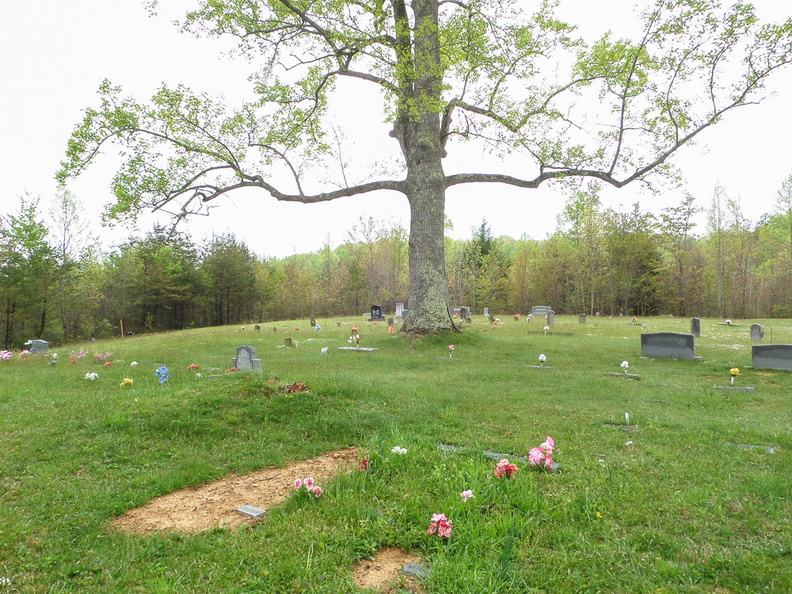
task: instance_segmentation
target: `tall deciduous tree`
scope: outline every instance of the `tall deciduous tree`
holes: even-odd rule
[[[255,67],[255,100],[233,112],[207,96],[165,86],[146,105],[123,97],[119,88],[107,82],[100,87],[101,106],[87,110],[83,122],[74,130],[60,179],[79,174],[110,141],[122,144],[126,158],[113,182],[116,200],[107,214],[120,218],[146,208],[170,209],[178,219],[237,189],[259,187],[279,200],[313,203],[383,190],[403,193],[411,209],[409,246],[410,292],[406,330],[426,331],[453,327],[448,311],[443,236],[446,190],[465,184],[495,183],[530,189],[553,180],[588,177],[619,187],[666,170],[669,157],[734,108],[755,102],[768,76],[792,60],[792,20],[780,26],[758,24],[751,5],[738,4],[723,11],[715,0],[648,1],[635,37],[617,40],[607,33],[589,47],[573,37],[573,28],[554,17],[552,1],[480,0],[202,0],[182,25],[196,34],[235,36]],[[340,163],[332,142],[326,142],[328,98],[341,77],[365,82],[380,90],[399,150],[403,176],[354,181],[342,166],[331,189],[315,191],[303,172],[323,154]],[[454,161],[455,149],[468,140],[518,155],[517,176],[507,169],[486,171]],[[288,186],[278,182],[275,164],[294,177]]]

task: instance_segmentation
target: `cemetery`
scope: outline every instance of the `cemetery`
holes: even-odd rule
[[[509,315],[472,314],[463,331],[417,336],[389,331],[389,323],[366,323],[370,316],[322,320],[322,332],[299,333],[308,320],[273,322],[272,332],[240,334],[239,325],[142,336],[8,353],[0,362],[5,389],[0,411],[3,481],[0,487],[0,571],[19,591],[64,588],[86,591],[114,590],[121,583],[176,586],[156,568],[167,567],[187,590],[201,590],[207,572],[217,571],[221,590],[304,591],[369,591],[450,592],[475,582],[478,591],[507,592],[506,583],[520,583],[518,590],[564,591],[570,584],[565,565],[574,564],[579,575],[572,590],[630,591],[638,582],[662,590],[680,583],[713,584],[712,564],[717,563],[717,583],[734,591],[792,582],[787,552],[790,484],[789,392],[792,387],[792,324],[774,321],[774,344],[751,342],[757,331],[702,320],[700,335],[693,335],[689,318],[643,318],[635,328],[616,319],[554,314],[553,332],[537,333],[545,317],[515,324]],[[543,570],[526,561],[535,543],[543,543]],[[765,542],[759,551],[747,544]]]

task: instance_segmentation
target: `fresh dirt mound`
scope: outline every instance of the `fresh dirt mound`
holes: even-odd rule
[[[401,573],[401,569],[408,563],[413,562],[418,563],[420,560],[418,556],[397,548],[390,548],[379,551],[374,559],[363,560],[356,564],[353,570],[353,579],[358,587],[370,589],[385,593],[402,592],[406,591],[419,594],[425,591],[419,579],[413,576],[406,576]]]
[[[164,531],[185,533],[196,532],[218,527],[234,528],[245,523],[255,523],[254,519],[242,515],[235,510],[245,505],[251,505],[265,510],[284,501],[294,489],[294,483],[297,478],[313,477],[318,485],[333,477],[341,465],[348,465],[357,461],[358,453],[357,447],[344,450],[329,452],[318,457],[293,463],[283,468],[266,468],[244,476],[230,476],[211,483],[185,488],[154,499],[143,506],[130,510],[111,521],[111,525],[120,530],[142,534]]]

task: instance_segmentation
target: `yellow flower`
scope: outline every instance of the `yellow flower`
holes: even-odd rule
[[[740,369],[735,367],[730,370],[730,374],[733,376],[737,376],[740,375]]]
[[[124,378],[121,384],[119,385],[122,387],[133,384],[133,379],[129,378]]]
[[[597,511],[596,516],[598,519],[602,519],[603,517],[603,516],[599,511],[598,513]]]

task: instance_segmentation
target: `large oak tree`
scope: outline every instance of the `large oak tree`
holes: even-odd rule
[[[184,87],[163,86],[147,104],[124,97],[120,89],[108,82],[100,86],[101,105],[87,110],[70,141],[60,179],[80,174],[108,143],[120,143],[125,160],[114,179],[115,201],[107,215],[119,219],[147,209],[164,209],[181,219],[234,191],[254,186],[279,200],[313,203],[384,190],[400,192],[407,198],[411,211],[409,244],[410,282],[408,330],[427,331],[454,327],[448,314],[443,235],[446,191],[456,185],[490,183],[533,189],[545,183],[588,177],[618,187],[669,172],[668,158],[731,110],[760,100],[765,79],[792,59],[792,20],[782,25],[759,25],[750,4],[722,9],[718,2],[706,0],[656,0],[646,5],[633,38],[617,38],[607,33],[588,46],[576,37],[575,28],[554,17],[555,2],[520,0],[202,0],[181,25],[197,35],[234,36],[254,68],[255,100],[236,109]],[[306,167],[337,150],[328,137],[327,102],[342,78],[353,78],[379,88],[392,139],[399,145],[403,174],[356,183],[339,174],[342,184],[314,191]],[[443,162],[464,143],[480,143],[483,151],[511,153],[512,168],[446,173]],[[286,186],[276,174],[280,167],[292,173]],[[364,138],[370,144],[388,139]]]

